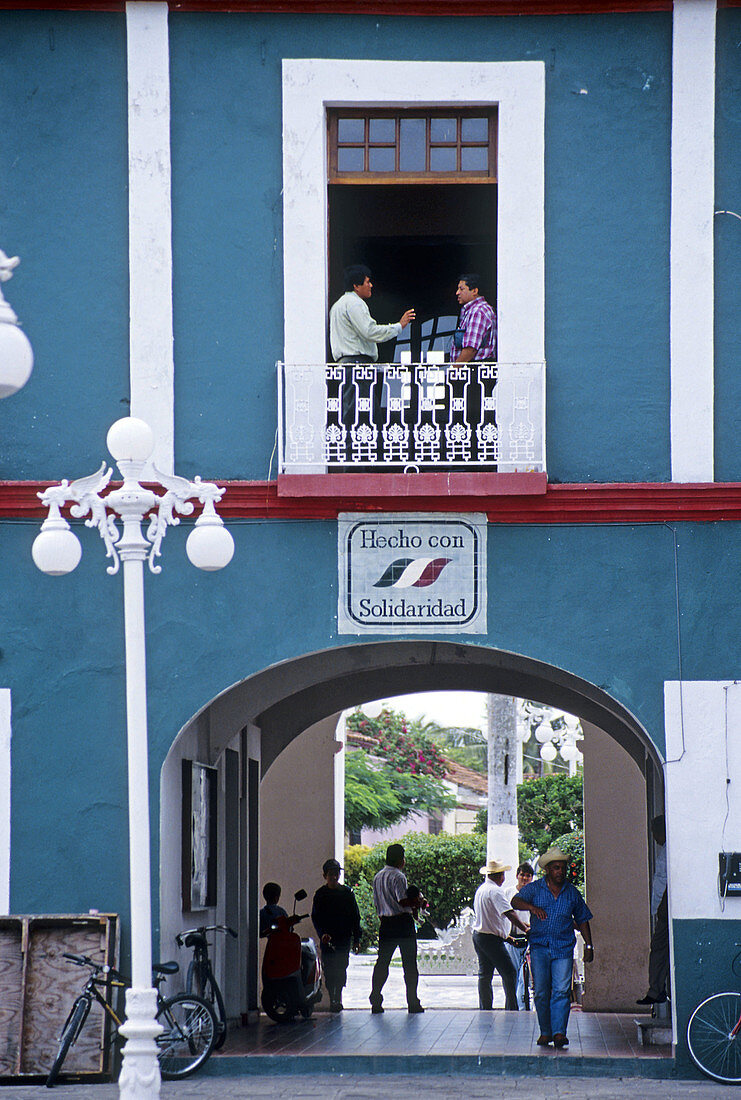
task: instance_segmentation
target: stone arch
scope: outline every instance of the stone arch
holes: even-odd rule
[[[221,788],[246,791],[253,800],[259,797],[259,784],[279,755],[303,732],[343,710],[371,699],[434,690],[464,690],[517,696],[559,707],[602,731],[626,752],[645,779],[648,817],[663,803],[662,757],[644,727],[632,713],[605,690],[568,671],[522,655],[479,645],[425,639],[359,643],[312,652],[277,663],[232,685],[199,711],[180,731],[163,766],[161,793],[161,912],[162,950],[184,914],[176,910],[179,894],[172,877],[180,878],[179,850],[173,839],[180,836],[181,806],[179,801],[180,759],[191,751],[203,763],[214,764],[228,757],[241,757],[242,777],[224,772]],[[257,1007],[257,942],[253,919],[258,905],[258,812],[243,809],[236,836],[222,844],[218,857],[239,866],[239,898],[227,899],[227,909],[238,910],[242,935],[238,956],[226,961],[225,970],[247,976],[231,994],[232,1008]],[[210,920],[234,922],[229,912],[221,909]],[[227,831],[223,812],[219,826]]]

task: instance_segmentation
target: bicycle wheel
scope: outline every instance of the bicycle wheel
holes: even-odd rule
[[[531,996],[530,973],[529,963],[526,957],[523,961],[523,996],[524,1010],[530,1011]]]
[[[190,1075],[203,1065],[213,1051],[216,1032],[216,1023],[212,1010],[206,1001],[191,994],[178,994],[163,1001],[159,1006],[156,1019],[164,1030],[156,1039],[161,1076],[166,1080],[180,1079]]]
[[[217,1029],[214,1049],[219,1050],[223,1046],[227,1036],[227,1027],[225,1007],[222,995],[209,964],[201,960],[193,960],[188,967],[186,982],[186,992],[191,992],[207,1001],[212,1009],[217,1022]]]
[[[741,1019],[741,994],[736,992],[726,992],[713,995],[699,1004],[691,1015],[687,1029],[687,1040],[689,1052],[694,1062],[701,1071],[714,1080],[727,1084],[741,1084],[741,1036],[735,1033]]]
[[[60,1071],[70,1049],[76,1040],[84,1024],[90,1010],[91,1004],[86,998],[80,998],[75,1003],[62,1030],[58,1050],[46,1081],[46,1087],[52,1088],[56,1082]]]

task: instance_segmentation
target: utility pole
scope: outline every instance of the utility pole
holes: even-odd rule
[[[487,701],[488,762],[488,804],[487,859],[496,858],[512,865],[512,871],[507,873],[507,882],[514,882],[514,873],[519,862],[518,855],[517,786],[518,773],[517,758],[521,751],[517,731],[517,701],[514,697],[489,694]]]

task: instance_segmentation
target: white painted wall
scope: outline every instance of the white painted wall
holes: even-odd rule
[[[283,136],[285,335],[284,356],[286,363],[307,364],[324,362],[327,309],[327,209],[326,106],[403,104],[499,106],[498,195],[498,286],[497,297],[499,360],[503,362],[542,362],[544,358],[544,142],[545,70],[541,61],[485,63],[330,60],[307,59],[283,61]]]
[[[152,461],[163,473],[174,472],[174,377],[172,301],[171,185],[168,5],[164,0],[130,0],[126,5],[128,104],[129,178],[130,354],[131,415],[147,421],[155,435],[155,448]]]
[[[10,860],[11,838],[11,689],[0,689],[0,915],[8,915],[10,911]]]
[[[667,683],[665,687],[665,721],[667,745],[666,773],[666,805],[670,916],[675,919],[741,919],[741,899],[721,899],[718,895],[718,853],[723,850],[741,850],[741,787],[735,777],[741,776],[741,683],[734,681]]]
[[[675,0],[673,18],[671,171],[670,347],[671,351],[671,448],[672,480],[682,482],[711,482],[714,477],[714,248],[713,244],[715,113],[715,40],[716,0]]]

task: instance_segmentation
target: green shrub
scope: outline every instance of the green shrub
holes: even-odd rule
[[[366,952],[376,948],[378,943],[379,921],[374,904],[372,886],[362,875],[353,887],[354,892],[359,908],[361,920],[361,951]]]
[[[365,857],[371,850],[369,846],[361,844],[348,846],[345,850],[344,855],[344,880],[345,884],[353,888],[355,887],[363,873],[363,861]]]
[[[475,891],[482,881],[479,871],[486,858],[486,837],[473,834],[456,836],[444,833],[437,835],[410,833],[400,839],[406,854],[405,874],[409,883],[419,886],[430,904],[429,915],[432,922],[438,928],[447,928],[464,908],[471,905]],[[384,842],[373,847],[363,861],[364,874],[371,879],[384,865],[388,843]]]

